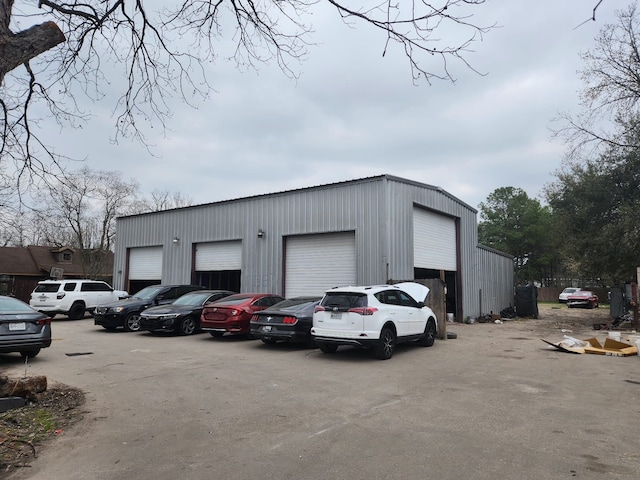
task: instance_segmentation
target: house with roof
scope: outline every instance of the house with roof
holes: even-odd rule
[[[25,247],[0,247],[0,294],[14,296],[26,302],[29,302],[30,295],[38,282],[50,278],[87,278],[111,282],[113,267],[113,253],[109,251],[93,250],[81,250],[70,247],[40,246],[29,246]]]

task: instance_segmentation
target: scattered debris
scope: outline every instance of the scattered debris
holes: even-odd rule
[[[516,317],[516,312],[514,308],[513,307],[509,307],[500,311],[501,318],[512,319]]]
[[[74,352],[70,353],[67,353],[64,355],[69,356],[73,356],[90,355],[94,353],[92,352]]]
[[[591,338],[583,340],[579,340],[566,335],[563,341],[555,343],[542,339],[542,341],[559,350],[567,353],[584,354],[584,353],[611,356],[627,356],[638,355],[638,347],[610,338],[606,338],[603,346],[596,338]]]
[[[61,384],[48,387],[45,391],[35,393],[36,398],[27,402],[24,406],[0,413],[0,473],[0,478],[5,478],[1,475],[9,474],[20,468],[28,467],[33,459],[38,456],[38,450],[56,436],[61,434],[72,425],[81,420],[85,412],[80,408],[84,403],[85,399],[84,394],[81,390]]]

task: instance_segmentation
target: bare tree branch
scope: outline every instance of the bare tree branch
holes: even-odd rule
[[[564,138],[567,144],[569,157],[577,157],[583,153],[598,154],[609,148],[639,148],[637,130],[640,119],[640,16],[634,4],[626,10],[616,12],[618,22],[603,27],[596,39],[594,48],[581,55],[584,65],[580,75],[583,85],[580,95],[581,111],[577,114],[561,113],[557,119],[564,125],[554,130],[554,135]]]
[[[413,81],[455,80],[451,61],[476,71],[467,60],[471,45],[492,27],[476,25],[472,20],[472,10],[477,10],[487,0],[441,0],[436,4],[421,0],[379,0],[372,6],[365,1],[335,0],[168,0],[159,3],[140,0],[39,0],[36,6],[26,0],[0,0],[0,106],[2,170],[6,169],[6,158],[11,159],[19,177],[46,176],[52,167],[60,167],[61,155],[40,140],[41,118],[28,114],[38,105],[45,105],[59,125],[76,127],[89,117],[81,110],[79,96],[83,95],[94,101],[104,100],[109,90],[120,89],[113,110],[115,125],[114,141],[131,137],[146,145],[151,143],[144,133],[147,126],[165,129],[171,116],[170,99],[177,98],[196,107],[213,91],[206,74],[207,64],[229,58],[240,68],[257,68],[262,64],[275,62],[288,77],[295,78],[298,74],[296,66],[306,58],[315,33],[309,20],[316,9],[328,6],[350,27],[367,28],[380,32],[382,56],[398,52],[406,57]],[[439,30],[454,35],[449,40],[437,38]],[[454,26],[455,35],[446,29]]]
[[[592,17],[586,20],[575,27],[574,30],[587,23],[591,21],[596,21],[596,11],[604,0],[599,0],[595,6],[592,11]]]

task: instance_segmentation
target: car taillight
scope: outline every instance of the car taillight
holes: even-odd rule
[[[52,320],[51,318],[44,318],[46,319],[41,319],[37,321],[37,324],[40,325],[50,325]]]
[[[252,316],[250,321],[253,322],[258,322],[259,318],[258,315],[254,315]]]
[[[374,307],[360,307],[356,308],[352,308],[347,311],[351,313],[356,313],[364,316],[368,316],[373,315],[376,311],[377,313],[378,309]]]
[[[314,313],[317,312],[321,312],[325,311],[325,308],[322,306],[318,306],[320,305],[316,306],[315,305],[314,312]]]
[[[289,316],[285,316],[282,323],[285,324],[293,324],[297,323],[297,318],[295,317]]]

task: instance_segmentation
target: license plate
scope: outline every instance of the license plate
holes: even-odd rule
[[[26,330],[26,323],[24,322],[16,322],[12,323],[9,323],[9,330],[12,331],[17,331]]]
[[[272,328],[271,326],[264,326],[263,329],[264,332],[271,332]]]
[[[341,319],[342,314],[340,313],[331,313],[330,316],[331,319]]]

